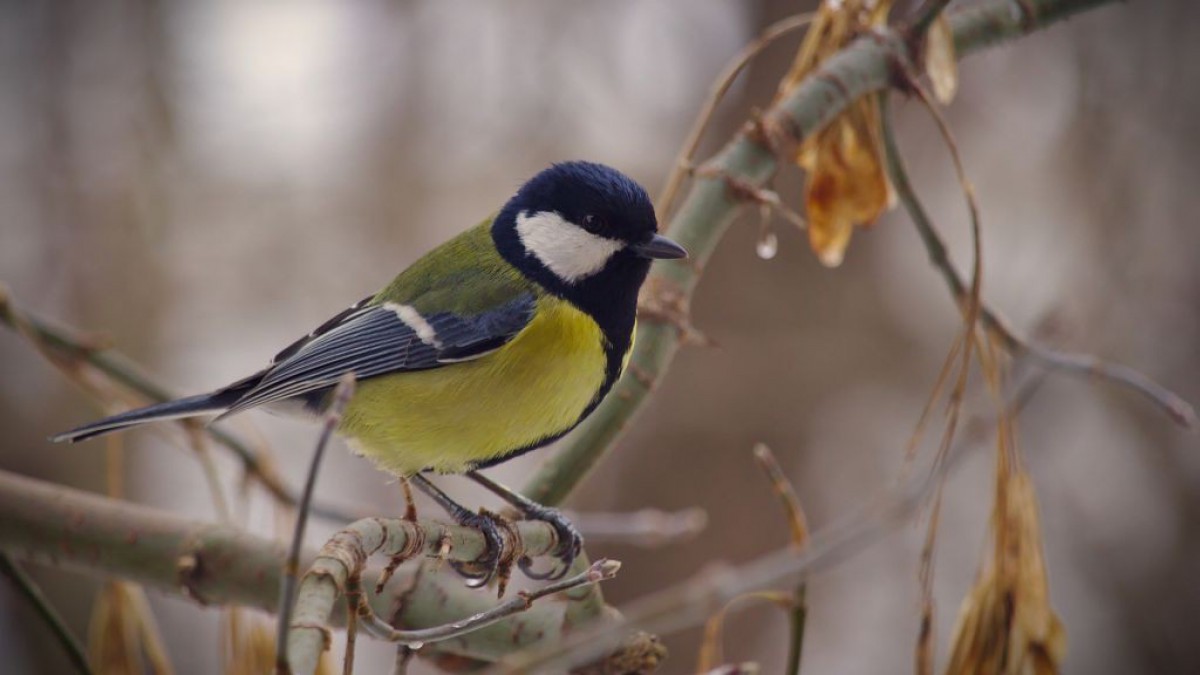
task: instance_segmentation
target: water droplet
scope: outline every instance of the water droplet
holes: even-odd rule
[[[418,651],[424,646],[424,642],[410,642],[406,644],[408,648],[414,651]]]
[[[759,258],[765,260],[769,260],[774,258],[778,251],[778,240],[775,233],[769,231],[762,234],[756,246],[756,252]]]

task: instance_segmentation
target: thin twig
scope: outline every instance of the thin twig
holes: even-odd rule
[[[809,24],[815,15],[811,13],[804,13],[782,19],[767,27],[756,39],[745,46],[727,65],[715,81],[677,157],[665,184],[657,199],[658,221],[663,222],[670,216],[673,203],[685,177],[689,174],[692,160],[718,105],[742,70],[771,43]]]
[[[1110,363],[1091,355],[1060,351],[1018,336],[994,310],[984,304],[980,311],[980,320],[985,330],[996,338],[1011,355],[1027,355],[1052,370],[1102,379],[1140,394],[1165,412],[1174,422],[1186,428],[1195,428],[1197,423],[1195,409],[1178,395],[1129,366]],[[965,284],[951,261],[945,244],[912,186],[895,140],[890,117],[886,112],[881,117],[889,174],[898,196],[916,227],[933,265],[940,273],[960,307],[966,298]]]
[[[616,622],[572,633],[567,639],[538,652],[521,654],[505,659],[493,672],[566,672],[575,664],[587,662],[607,652],[616,639],[632,627],[659,633],[678,631],[700,623],[732,598],[764,589],[775,588],[791,580],[800,580],[840,562],[891,532],[897,524],[907,521],[927,503],[933,490],[945,475],[972,454],[970,450],[989,437],[996,424],[996,417],[980,417],[966,423],[946,461],[901,486],[889,490],[863,507],[814,533],[808,546],[798,553],[790,546],[759,558],[737,568],[684,581],[623,608],[624,618]],[[1025,407],[1044,379],[1035,373],[1015,387],[1008,401],[1010,415]]]
[[[650,508],[629,512],[614,513],[598,512],[573,512],[566,514],[591,546],[600,543],[615,543],[650,548],[658,548],[688,540],[701,534],[707,525],[708,519],[707,512],[702,508],[695,507],[673,512]]]
[[[83,646],[70,631],[62,618],[44,595],[34,580],[25,573],[6,551],[0,551],[0,574],[8,578],[21,595],[32,605],[38,615],[52,632],[75,669],[85,675],[90,675],[92,671],[88,663]]]
[[[58,327],[16,307],[6,289],[0,284],[0,321],[24,337],[41,353],[60,369],[85,364],[113,381],[153,402],[159,403],[178,398],[175,394],[151,379],[133,362],[119,353],[81,335],[77,331]],[[299,502],[296,496],[270,468],[258,452],[228,432],[215,427],[206,427],[205,431],[219,444],[232,452],[241,463],[246,474],[262,486],[279,502],[294,507]],[[361,514],[318,503],[312,506],[312,513],[326,519],[344,523],[362,518]],[[74,375],[64,370],[64,374],[74,379]],[[98,394],[88,385],[89,393]]]
[[[792,544],[798,552],[806,546],[809,536],[807,520],[791,481],[787,477],[777,459],[768,447],[760,443],[755,448],[754,452],[756,460],[764,471],[783,507],[789,523]],[[789,613],[790,635],[786,674],[799,675],[807,615],[807,582],[802,580],[796,587],[792,594]]]
[[[754,449],[754,457],[770,482],[774,493],[780,501],[788,521],[792,544],[798,549],[803,548],[807,541],[809,535],[807,521],[804,513],[794,489],[775,456],[766,444],[758,443]]]
[[[278,675],[291,674],[287,651],[287,641],[295,599],[295,590],[299,575],[299,560],[304,538],[309,508],[314,490],[319,467],[326,447],[341,419],[342,414],[354,391],[355,378],[353,373],[347,373],[340,380],[333,393],[329,407],[324,416],[324,424],[314,451],[298,510],[294,534],[282,577],[276,646],[276,671]]]
[[[721,645],[721,638],[725,618],[739,603],[751,600],[764,600],[772,603],[788,612],[792,638],[789,645],[788,672],[794,675],[798,673],[807,613],[806,604],[806,583],[802,580],[793,592],[772,590],[749,593],[734,598],[712,615],[705,624],[703,638],[698,658],[697,670],[708,671],[724,660]],[[753,450],[755,459],[765,474],[775,495],[780,501],[789,525],[791,543],[795,550],[802,550],[808,539],[808,529],[805,515],[793,488],[774,455],[766,444],[758,443]]]
[[[214,508],[217,514],[218,521],[225,523],[231,522],[232,514],[220,482],[219,474],[205,436],[199,426],[194,423],[185,424],[185,432],[189,443],[195,454],[201,466]]]
[[[918,445],[923,437],[925,428],[940,397],[951,372],[962,344],[962,337],[956,337],[944,360],[934,384],[906,446],[902,467],[900,473],[900,480],[906,478],[916,457]]]
[[[726,617],[736,609],[742,609],[741,605],[747,605],[752,601],[768,603],[789,611],[793,606],[794,596],[784,591],[766,590],[743,594],[732,599],[708,618],[704,625],[701,644],[697,660],[696,671],[711,672],[725,661],[722,645],[722,636]]]
[[[601,559],[591,564],[584,572],[532,591],[519,591],[517,596],[488,610],[460,620],[424,629],[406,630],[397,630],[380,618],[364,600],[359,580],[352,575],[347,585],[347,597],[353,596],[358,599],[357,613],[364,623],[363,627],[374,637],[383,640],[407,644],[411,649],[418,649],[427,643],[452,639],[478,630],[515,614],[528,610],[536,600],[581,586],[593,584],[614,578],[621,565],[617,560]]]
[[[971,285],[966,297],[963,313],[962,357],[955,386],[951,394],[945,431],[935,461],[942,462],[949,451],[956,428],[974,352],[976,329],[981,309],[982,253],[980,214],[972,185],[967,177],[957,143],[947,121],[908,67],[909,63],[903,62],[903,71],[909,86],[917,93],[934,120],[948,150],[969,211],[973,257]],[[916,668],[919,675],[933,675],[934,614],[935,608],[932,591],[934,573],[936,536],[940,522],[940,513],[943,495],[943,485],[939,483],[934,493],[925,537],[920,555],[919,578],[922,596],[921,624],[916,649]],[[887,91],[880,95],[881,118],[885,117]],[[931,0],[936,16],[938,0]]]
[[[327,624],[339,599],[351,589],[358,593],[364,582],[353,578],[363,573],[367,560],[374,555],[386,556],[392,560],[439,555],[460,562],[474,561],[486,552],[488,544],[479,529],[428,521],[413,522],[401,519],[369,518],[352,523],[327,541],[303,577],[297,594],[288,647],[292,668],[299,673],[313,672],[326,645]],[[424,599],[407,602],[398,610],[393,606],[384,614],[393,615],[398,611],[417,611],[417,626],[445,622],[491,610],[492,605],[483,605],[474,593],[452,594],[430,574],[418,585],[399,592],[402,597],[422,595]],[[567,611],[555,610],[553,624],[514,626],[485,634],[481,632],[451,642],[447,650],[465,649],[469,644],[474,654],[512,651],[514,642],[527,644],[567,630],[568,614],[577,606],[590,604],[593,593],[568,594]],[[510,524],[512,557],[539,557],[552,554],[560,543],[554,528],[544,521],[522,520]],[[366,617],[360,612],[358,619],[363,629],[372,630]],[[437,622],[430,621],[431,610],[438,618]],[[503,637],[496,644],[497,632]]]

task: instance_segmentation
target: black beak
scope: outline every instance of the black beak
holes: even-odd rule
[[[670,239],[656,233],[652,238],[639,244],[635,244],[631,247],[634,252],[643,257],[653,259],[678,259],[687,257],[687,251],[681,246]]]

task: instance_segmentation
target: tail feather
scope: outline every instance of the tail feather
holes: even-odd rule
[[[237,396],[227,389],[213,393],[193,396],[153,405],[117,414],[51,437],[50,441],[57,442],[67,441],[75,442],[151,421],[169,420],[222,412],[236,400]]]

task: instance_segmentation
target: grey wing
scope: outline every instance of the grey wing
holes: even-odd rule
[[[476,315],[462,315],[451,312],[422,315],[410,306],[389,303],[357,308],[345,314],[340,321],[322,326],[324,330],[282,353],[275,363],[263,373],[261,379],[224,413],[223,417],[257,406],[307,394],[333,386],[346,372],[353,372],[358,380],[396,372],[426,370],[480,357],[503,346],[527,325],[534,312],[535,298],[526,292],[498,307]]]

